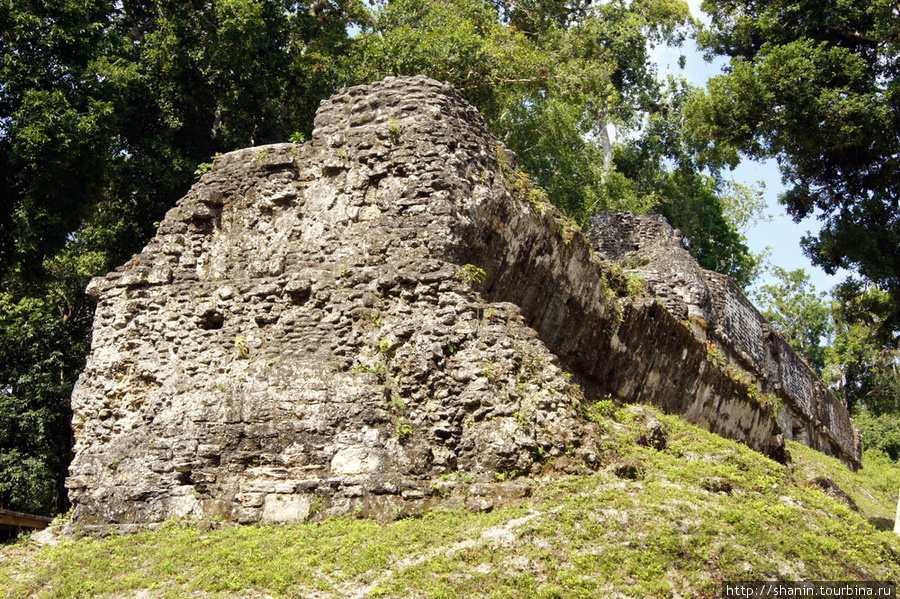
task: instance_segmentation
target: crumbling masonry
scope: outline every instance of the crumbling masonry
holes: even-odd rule
[[[497,497],[521,497],[529,487],[519,479],[497,484],[494,473],[536,474],[560,460],[598,467],[597,428],[582,416],[584,406],[609,395],[621,401],[650,403],[781,460],[787,435],[858,466],[860,441],[845,411],[725,278],[698,270],[688,259],[674,271],[653,250],[678,241],[665,223],[621,215],[594,221],[591,242],[540,198],[517,172],[514,157],[490,134],[477,112],[452,87],[419,76],[348,89],[320,106],[311,142],[245,149],[222,156],[166,217],[146,248],[118,270],[92,281],[87,291],[98,301],[91,355],[73,394],[75,453],[68,480],[75,521],[85,525],[153,522],[173,518],[259,522],[298,521],[352,512],[385,520],[441,503],[482,509]],[[635,296],[622,284],[627,274],[612,263],[642,255],[639,273],[650,289]]]

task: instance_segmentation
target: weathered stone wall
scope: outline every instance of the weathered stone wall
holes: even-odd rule
[[[650,295],[657,297],[672,315],[687,322],[698,339],[712,343],[723,352],[730,362],[748,374],[760,392],[777,396],[784,403],[777,420],[785,438],[793,439],[841,459],[856,469],[860,464],[861,440],[845,408],[824,386],[805,362],[772,327],[733,282],[725,276],[701,269],[682,246],[680,235],[659,215],[642,216],[626,214],[601,214],[593,219],[590,236],[597,251],[609,260],[623,266],[626,272],[639,277],[649,284]]]
[[[610,395],[620,401],[649,403],[722,435],[739,441],[778,460],[785,460],[784,442],[772,411],[747,393],[746,387],[709,355],[704,342],[655,300],[614,292],[617,276],[610,272],[610,265],[593,252],[587,239],[548,205],[525,202],[515,194],[511,201],[482,202],[469,227],[468,244],[459,259],[481,265],[488,274],[481,293],[487,299],[512,303],[519,307],[528,323],[585,390],[587,402]]]
[[[422,77],[352,88],[321,104],[311,142],[246,149],[225,155],[165,217],[155,238],[125,265],[88,286],[98,302],[91,355],[73,394],[75,454],[68,481],[75,519],[83,525],[159,521],[170,518],[221,519],[243,522],[295,521],[351,512],[387,519],[439,503],[486,507],[494,499],[528,492],[522,481],[495,483],[494,473],[535,474],[555,457],[597,466],[596,427],[582,418],[579,405],[610,393],[623,400],[651,402],[775,457],[784,457],[780,429],[767,408],[752,399],[704,350],[703,342],[657,302],[614,294],[604,262],[554,208],[530,200],[515,172],[514,159],[490,134],[478,114],[450,87]]]
[[[320,107],[312,142],[248,149],[224,155],[164,219],[155,238],[124,267],[92,282],[88,292],[98,299],[92,354],[73,395],[76,453],[68,482],[76,520],[84,524],[156,521],[174,517],[252,521],[290,521],[350,511],[385,519],[441,501],[484,502],[484,490],[453,498],[454,474],[485,484],[498,472],[532,473],[547,458],[569,452],[594,461],[588,425],[578,415],[579,392],[512,304],[485,302],[474,290],[471,276],[449,257],[467,243],[462,231],[477,203],[492,200],[503,188],[494,176],[496,143],[477,114],[453,89],[423,78],[350,89]],[[515,482],[490,490],[491,495],[522,492]]]

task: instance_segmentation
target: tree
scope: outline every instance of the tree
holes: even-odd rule
[[[868,461],[872,456],[870,452],[884,452],[890,459],[895,461],[900,460],[900,418],[895,414],[886,413],[875,415],[864,407],[860,407],[853,414],[854,423],[862,435],[865,450],[864,461],[868,466]]]
[[[71,445],[68,398],[77,372],[83,367],[91,318],[82,291],[86,279],[71,276],[81,262],[70,253],[79,246],[74,235],[103,194],[109,171],[108,139],[114,135],[114,108],[107,83],[96,73],[96,58],[108,50],[106,36],[110,3],[98,0],[47,3],[26,1],[0,4],[0,191],[0,423],[0,507],[50,514],[65,507],[63,482]]]
[[[88,341],[85,318],[64,322],[51,304],[38,297],[15,298],[6,292],[0,295],[0,357],[3,361],[3,386],[0,390],[0,507],[48,515],[66,507],[64,482],[71,444],[69,397],[72,391],[73,375],[83,368]]]
[[[824,378],[831,388],[848,406],[863,437],[863,442],[868,454],[870,450],[884,451],[892,460],[900,459],[900,351],[886,346],[877,334],[890,299],[887,294],[873,287],[859,288],[855,282],[841,284],[835,291],[834,316],[836,331],[833,345],[827,351],[827,364]]]
[[[648,43],[680,43],[690,24],[686,4],[676,1],[652,1],[589,3],[534,2],[496,3],[486,0],[396,0],[378,5],[356,42],[350,62],[353,82],[364,82],[392,76],[424,74],[456,85],[483,114],[491,128],[519,157],[520,166],[564,213],[583,224],[600,210],[660,211],[691,240],[689,248],[703,266],[725,272],[745,286],[754,276],[756,263],[735,227],[724,215],[723,194],[726,186],[717,173],[704,175],[683,139],[679,120],[684,90],[672,81],[667,87],[658,82],[648,52]],[[613,130],[618,131],[621,143],[614,143]]]
[[[641,205],[660,213],[684,235],[690,252],[702,267],[729,275],[736,284],[745,289],[759,276],[762,268],[762,256],[754,256],[747,246],[744,234],[749,226],[762,219],[765,205],[760,193],[750,188],[726,181],[718,168],[706,174],[700,158],[693,150],[682,126],[684,104],[695,89],[671,77],[658,96],[656,109],[648,115],[637,137],[617,146],[614,155],[615,172],[610,175],[607,191],[614,205]]]
[[[39,267],[43,258],[63,246],[67,234],[75,229],[87,210],[85,199],[101,194],[104,179],[106,139],[110,136],[114,106],[104,96],[104,85],[93,68],[93,61],[103,50],[109,4],[104,0],[95,0],[48,3],[27,1],[0,4],[0,83],[0,230],[0,277],[14,267],[29,273]]]
[[[889,312],[890,297],[885,293],[872,286],[861,288],[849,281],[837,287],[834,293],[835,299],[833,314],[835,325],[835,335],[833,344],[828,350],[825,380],[854,413],[862,409],[874,416],[889,415],[896,418],[900,413],[900,351],[885,345],[877,332],[881,329],[884,315]]]
[[[807,274],[801,269],[789,271],[774,265],[771,271],[777,281],[763,285],[755,294],[755,299],[763,315],[784,337],[790,346],[802,356],[813,370],[821,377],[826,366],[826,356],[834,331],[830,306],[825,300],[825,292],[816,293]]]
[[[710,80],[706,91],[697,95],[686,112],[709,161],[735,163],[740,151],[753,158],[776,157],[789,187],[781,199],[789,213],[798,220],[814,214],[824,223],[819,235],[806,237],[802,244],[814,263],[831,273],[849,267],[890,296],[890,311],[882,322],[882,336],[896,344],[900,325],[900,175],[900,38],[896,35],[900,21],[897,4],[888,0],[853,2],[798,0],[706,0],[702,6],[713,22],[697,39],[709,54],[731,57],[725,73]]]

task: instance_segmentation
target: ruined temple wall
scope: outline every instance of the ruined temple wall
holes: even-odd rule
[[[306,144],[280,144],[226,153],[168,214],[145,249],[116,271],[92,280],[88,292],[98,300],[91,355],[72,395],[75,454],[67,481],[76,521],[85,526],[184,518],[254,522],[287,522],[351,512],[386,520],[436,504],[490,506],[490,498],[525,493],[528,485],[495,482],[494,472],[537,472],[545,460],[571,453],[589,465],[597,461],[592,425],[579,417],[579,392],[513,304],[483,301],[456,260],[476,205],[498,201],[504,182],[493,175],[497,145],[478,115],[452,88],[423,77],[349,89],[321,106],[312,139]],[[441,479],[458,473],[483,486],[470,493],[463,481]]]
[[[778,416],[778,422],[785,439],[793,439],[841,459],[853,467],[860,467],[861,440],[845,408],[824,386],[805,362],[772,327],[739,288],[726,276],[701,269],[681,245],[681,236],[659,215],[642,216],[627,214],[602,214],[592,221],[591,238],[598,252],[644,280],[670,313],[677,318],[686,318],[697,337],[716,344],[730,362],[750,374],[760,392],[777,396],[784,403],[784,410]]]
[[[715,340],[730,356],[733,360],[747,366],[766,364],[770,351],[769,347],[773,337],[773,329],[740,289],[727,277],[727,276],[696,268],[702,282],[708,290],[711,299],[710,310],[713,316],[709,319],[711,332]],[[776,372],[759,370],[758,374],[767,380]]]
[[[494,473],[537,474],[551,459],[571,455],[589,468],[600,464],[596,426],[583,418],[580,405],[607,395],[654,404],[774,457],[784,457],[780,430],[767,407],[751,400],[711,356],[689,326],[654,300],[617,295],[609,285],[610,270],[583,235],[550,206],[535,200],[516,173],[514,158],[489,132],[478,113],[450,86],[418,76],[348,89],[321,105],[310,142],[250,148],[224,155],[169,212],[144,250],[112,273],[93,280],[87,290],[98,301],[90,356],[72,395],[75,454],[67,481],[76,521],[84,525],[159,521],[171,518],[218,519],[241,522],[288,522],[352,512],[386,520],[434,505],[461,505],[488,510],[491,498],[527,493],[527,483],[496,483]],[[794,427],[817,429],[801,415]],[[476,481],[447,480],[459,474]],[[675,288],[670,304],[682,301]]]
[[[855,467],[860,465],[861,439],[844,406],[824,385],[803,359],[759,312],[742,291],[726,276],[707,271],[701,271],[713,299],[715,329],[711,334],[716,343],[727,352],[733,361],[754,376],[762,392],[776,395],[783,401],[785,410],[779,419],[786,439],[794,439],[825,453],[836,456]]]
[[[770,409],[747,395],[743,386],[734,380],[706,350],[704,342],[655,300],[616,296],[607,281],[610,265],[593,253],[589,240],[552,207],[518,198],[513,191],[511,201],[480,203],[465,236],[470,241],[461,259],[484,267],[487,277],[481,291],[488,299],[513,303],[519,307],[527,322],[586,390],[589,401],[611,396],[621,401],[651,404],[730,439],[737,440],[778,460],[786,457],[780,430]],[[514,164],[504,170],[514,172]]]

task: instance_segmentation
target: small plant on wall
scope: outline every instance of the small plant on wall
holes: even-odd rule
[[[457,276],[459,279],[468,284],[473,284],[475,285],[483,283],[486,278],[486,272],[484,269],[472,264],[466,264],[458,271]]]
[[[395,432],[399,442],[402,444],[409,440],[413,433],[413,430],[409,423],[403,418],[398,418],[395,427]]]

